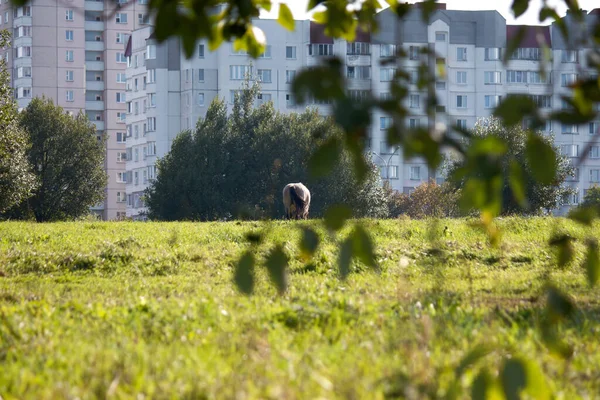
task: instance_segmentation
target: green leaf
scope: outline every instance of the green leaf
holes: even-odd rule
[[[521,400],[521,392],[527,387],[527,370],[524,361],[519,359],[512,358],[505,361],[500,373],[500,378],[505,396],[507,400]]]
[[[498,106],[493,113],[503,120],[508,125],[513,125],[521,122],[525,116],[536,114],[537,109],[536,105],[530,97],[526,95],[509,94]]]
[[[377,264],[374,251],[374,247],[370,236],[362,226],[357,225],[352,235],[353,241],[353,254],[362,262],[366,265],[372,268],[377,268]]]
[[[353,239],[350,235],[340,246],[340,250],[338,263],[339,267],[339,273],[342,280],[346,279],[350,272],[350,268],[353,255]]]
[[[254,287],[254,269],[255,259],[253,254],[248,251],[239,259],[236,265],[234,277],[235,284],[242,293],[247,294],[252,294]]]
[[[303,228],[303,234],[302,239],[300,245],[300,249],[302,254],[308,257],[312,257],[316,251],[318,247],[319,243],[319,237],[317,233],[313,229],[309,228]]]
[[[559,357],[563,359],[569,359],[573,354],[573,348],[562,339],[557,333],[556,324],[546,318],[542,323],[540,327],[541,337],[543,342],[550,353]]]
[[[557,262],[559,267],[563,267],[570,263],[574,256],[574,248],[572,243],[574,239],[573,237],[567,234],[562,235],[558,236],[552,238],[549,243],[552,246],[558,248],[558,253]]]
[[[471,390],[471,398],[474,400],[486,400],[494,398],[498,398],[497,393],[497,384],[494,377],[487,368],[482,368],[475,378],[472,385]]]
[[[286,292],[288,285],[288,272],[287,270],[288,258],[281,245],[276,245],[266,258],[266,266],[271,280],[275,285],[280,295]]]
[[[571,210],[568,215],[568,219],[569,218],[583,225],[592,226],[593,222],[598,215],[597,211],[595,207],[584,206],[580,206]]]
[[[584,266],[586,270],[588,281],[591,287],[595,286],[600,276],[600,257],[598,245],[598,241],[595,239],[589,239],[587,245],[587,251],[586,258],[584,262]]]
[[[511,160],[509,170],[509,185],[511,189],[513,196],[519,205],[525,207],[527,202],[526,201],[526,197],[525,180],[522,167],[516,160]]]
[[[553,184],[556,178],[557,162],[556,153],[552,146],[538,135],[534,133],[530,133],[526,145],[526,157],[534,178],[543,184]]]
[[[247,232],[245,236],[248,241],[252,244],[259,245],[257,244],[261,244],[264,238],[262,234],[258,232]]]
[[[461,361],[455,372],[455,379],[459,380],[463,375],[465,371],[487,355],[492,351],[488,346],[478,345],[465,355]]]
[[[324,100],[339,99],[345,97],[345,91],[344,78],[342,75],[343,63],[337,58],[330,58],[322,65],[312,67],[305,69],[297,74],[292,84],[292,91],[298,102],[303,104],[308,98],[312,97],[318,100]]]
[[[343,227],[346,221],[352,217],[352,213],[351,209],[347,206],[343,205],[335,205],[330,207],[325,211],[324,220],[325,226],[330,230],[337,231]]]
[[[311,157],[309,161],[309,174],[315,178],[319,178],[325,176],[331,172],[339,161],[342,149],[342,145],[339,139],[335,138],[331,138],[321,145],[319,147]]]
[[[520,26],[517,31],[515,35],[511,40],[506,43],[506,49],[504,54],[503,61],[506,65],[512,55],[521,45],[525,36],[526,30],[525,26]]]
[[[293,15],[291,11],[288,6],[284,3],[279,3],[279,13],[278,20],[279,24],[283,26],[286,29],[290,31],[294,31],[295,27],[295,23]]]
[[[554,319],[564,319],[569,317],[573,314],[575,307],[571,299],[554,286],[549,286],[547,289],[547,309],[550,316]]]
[[[526,12],[529,6],[529,0],[513,0],[513,3],[511,8],[513,12],[515,18],[517,18]]]

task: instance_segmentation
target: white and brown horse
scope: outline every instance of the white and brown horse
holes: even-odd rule
[[[293,218],[298,219],[307,219],[308,217],[311,195],[309,190],[301,183],[290,183],[283,188],[283,201],[286,214],[286,218],[291,219]]]

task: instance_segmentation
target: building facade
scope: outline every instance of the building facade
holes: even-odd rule
[[[321,26],[309,21],[296,21],[296,30],[289,33],[272,20],[256,20],[254,24],[264,31],[268,44],[264,54],[255,61],[226,43],[211,53],[206,43],[200,42],[193,57],[186,59],[177,40],[173,39],[159,45],[152,37],[150,27],[134,31],[128,52],[127,87],[127,161],[126,165],[127,217],[144,218],[143,191],[156,176],[156,160],[166,154],[174,137],[182,130],[194,128],[198,119],[203,117],[210,102],[217,96],[231,104],[247,73],[261,82],[261,91],[256,103],[271,101],[276,109],[283,112],[301,112],[306,105],[296,105],[289,84],[299,70],[319,63],[328,56],[336,55],[343,59],[349,95],[357,99],[372,95],[385,99],[389,96],[390,84],[399,68],[408,74],[408,94],[405,105],[410,112],[406,122],[409,127],[448,127],[454,125],[469,129],[481,118],[490,116],[496,106],[510,93],[529,94],[544,112],[569,107],[562,97],[571,95],[570,84],[580,76],[591,75],[585,56],[590,45],[582,33],[575,45],[564,41],[557,26],[507,26],[504,18],[497,11],[467,11],[447,10],[440,4],[427,23],[423,23],[418,6],[401,21],[388,9],[377,14],[381,30],[376,34],[359,32],[353,43],[326,37]],[[373,123],[370,130],[370,149],[384,179],[388,180],[394,189],[407,193],[428,179],[444,180],[443,172],[429,170],[425,162],[419,158],[405,159],[401,150],[386,144],[386,132],[393,122],[389,116],[376,110],[372,113]],[[548,122],[542,131],[553,136],[562,153],[574,159],[580,155],[598,129],[598,121],[579,126]],[[557,212],[561,213],[581,200],[586,190],[600,181],[600,147],[593,142],[588,158],[568,183],[577,193]],[[424,66],[436,74],[435,90],[439,103],[433,115],[426,112],[426,92],[418,88],[419,70]],[[507,43],[522,30],[524,38],[506,66],[502,62]],[[585,23],[589,28],[598,22],[600,13],[598,9],[586,14]],[[408,55],[395,65],[384,62],[401,49]],[[545,47],[551,57],[550,68],[540,72]],[[570,31],[577,32],[576,22],[568,14],[564,19]],[[314,104],[324,116],[331,112],[329,104]],[[424,56],[424,50],[435,51],[435,57]]]
[[[5,58],[11,76],[12,84],[19,109],[25,108],[34,97],[47,97],[70,113],[85,112],[91,122],[95,124],[98,137],[106,136],[106,154],[105,167],[109,177],[104,202],[91,209],[100,217],[109,220],[124,217],[126,210],[125,162],[126,158],[125,136],[126,98],[126,66],[125,48],[132,31],[149,24],[146,6],[147,0],[139,0],[135,2],[119,1],[120,7],[117,11],[115,3],[95,0],[72,0],[68,2],[58,2],[54,0],[35,0],[22,7],[15,7],[8,1],[3,1],[0,6],[0,29],[8,29],[12,35],[12,48],[0,50],[0,55]]]

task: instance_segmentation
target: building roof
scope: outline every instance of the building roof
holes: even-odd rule
[[[325,34],[325,25],[320,24],[312,21],[310,23],[310,43],[334,44],[333,39]],[[357,28],[356,33],[355,42],[371,42],[371,36],[370,32]]]
[[[506,41],[509,42],[518,35],[518,33],[521,29],[525,29],[524,35],[519,47],[528,48],[540,48],[544,42],[548,47],[552,46],[549,26],[516,25],[506,25]]]

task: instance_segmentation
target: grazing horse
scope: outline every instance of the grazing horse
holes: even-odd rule
[[[301,183],[290,183],[283,188],[283,201],[286,213],[286,218],[291,219],[295,216],[295,219],[307,219],[308,217],[310,202],[311,198],[310,191]]]

